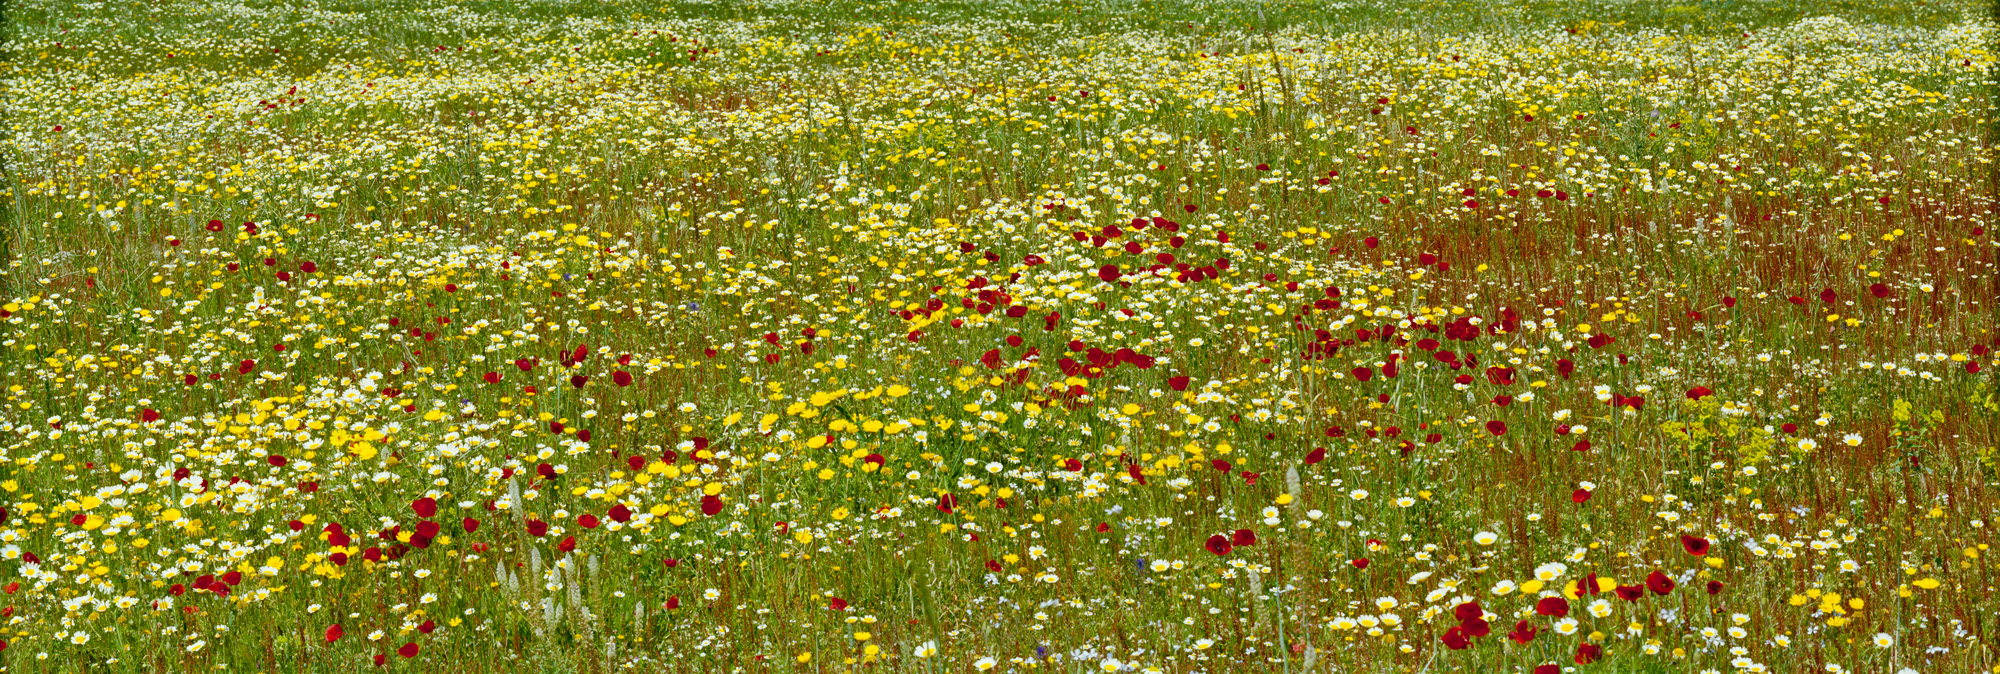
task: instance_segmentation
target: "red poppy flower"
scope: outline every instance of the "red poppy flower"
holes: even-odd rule
[[[1471,644],[1461,627],[1453,627],[1448,630],[1440,637],[1440,641],[1446,645],[1450,650],[1463,650],[1469,648]]]
[[[419,652],[419,646],[413,642],[409,642],[398,648],[397,654],[406,659],[415,657]]]
[[[1561,674],[1561,666],[1554,664],[1545,664],[1536,667],[1531,674]]]
[[[1364,569],[1369,565],[1370,561],[1365,558],[1357,558],[1349,561],[1349,563],[1357,569]]]
[[[1189,384],[1191,378],[1184,376],[1177,376],[1168,378],[1169,387],[1176,391],[1185,391]]]
[[[1706,387],[1697,386],[1687,391],[1686,395],[1689,400],[1698,400],[1713,395],[1713,391]]]
[[[1575,663],[1581,665],[1585,665],[1593,663],[1602,657],[1602,648],[1596,644],[1584,643],[1579,645],[1574,658]]]
[[[1469,601],[1460,604],[1454,607],[1454,617],[1460,621],[1464,621],[1483,617],[1484,613],[1483,609],[1477,601]]]
[[[629,521],[633,515],[631,509],[621,504],[616,504],[608,510],[607,516],[614,521],[623,523]]]
[[[1636,585],[1625,586],[1625,585],[1614,587],[1614,591],[1617,596],[1628,601],[1636,601],[1644,597],[1645,591],[1644,587]]]
[[[1537,630],[1526,620],[1520,620],[1507,636],[1511,640],[1518,644],[1525,645],[1533,641],[1537,634]]]
[[[1495,436],[1499,436],[1503,435],[1508,431],[1505,423],[1499,420],[1488,421],[1485,427],[1488,432]]]
[[[1697,556],[1705,556],[1709,551],[1712,543],[1707,539],[1698,537],[1683,535],[1681,538],[1681,542],[1684,548],[1689,554]]]
[[[462,519],[462,528],[468,533],[474,532],[479,528],[479,523],[476,519],[469,517]]]
[[[666,610],[674,610],[679,608],[681,604],[676,594],[668,598],[663,604],[663,608]]]
[[[1322,448],[1316,448],[1305,457],[1305,463],[1309,465],[1316,464],[1325,460],[1327,453],[1326,449]]]
[[[527,531],[531,536],[542,537],[547,535],[549,528],[548,523],[537,519],[527,521]]]
[[[1098,271],[1098,277],[1103,281],[1108,283],[1117,281],[1121,277],[1121,272],[1116,264],[1104,264]]]
[[[623,387],[630,386],[633,381],[632,375],[628,372],[621,370],[613,372],[613,382],[618,386]]]
[[[1231,544],[1235,547],[1243,547],[1253,545],[1258,541],[1254,532],[1248,529],[1238,529],[1233,532],[1231,536]]]
[[[425,518],[429,518],[435,516],[438,509],[437,502],[432,497],[423,497],[414,501],[411,505],[412,510],[420,517]]]
[[[1541,598],[1535,605],[1536,614],[1558,618],[1566,616],[1570,610],[1570,605],[1564,597],[1558,596]]]
[[[1482,618],[1472,618],[1461,623],[1460,628],[1466,636],[1476,638],[1488,636],[1491,632],[1490,623]]]
[[[1591,497],[1591,491],[1579,488],[1574,491],[1571,496],[1571,500],[1575,503],[1580,504],[1587,502]]]
[[[501,380],[501,375],[497,372],[490,371],[484,374],[483,379],[487,384],[498,384]]]
[[[574,536],[569,536],[560,541],[557,547],[560,552],[573,552],[577,544]]]
[[[599,525],[600,521],[595,515],[589,514],[584,514],[578,518],[578,524],[587,529],[594,529]]]
[[[1675,581],[1660,571],[1654,571],[1647,577],[1646,582],[1647,587],[1655,594],[1664,596],[1672,592],[1676,585]]]
[[[721,512],[723,505],[722,501],[718,495],[704,495],[701,501],[701,511],[706,516],[714,516]]]
[[[418,631],[425,634],[430,634],[434,632],[436,628],[435,622],[431,620],[427,620],[418,626]]]
[[[324,638],[327,643],[332,643],[344,636],[344,632],[342,628],[339,624],[333,624],[325,631]]]
[[[276,454],[270,454],[266,459],[268,464],[274,467],[282,467],[288,464],[288,460],[286,457]]]
[[[1069,458],[1064,461],[1064,469],[1070,472],[1080,472],[1083,468],[1083,464],[1079,459],[1073,458]]]
[[[1711,580],[1706,584],[1705,589],[1706,593],[1710,595],[1716,595],[1722,592],[1725,586],[1719,581]]]
[[[1210,552],[1216,555],[1220,556],[1229,554],[1232,548],[1229,538],[1220,534],[1209,537],[1206,542],[1204,547]]]

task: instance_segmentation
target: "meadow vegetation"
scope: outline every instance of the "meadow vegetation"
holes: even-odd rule
[[[1219,2],[1195,0],[1004,2],[534,2],[391,0],[85,2],[22,0],[5,5],[4,193],[0,208],[0,671],[879,672],[2000,672],[2000,551],[1989,550],[2000,502],[2000,240],[1995,237],[1995,23],[1976,2]]]

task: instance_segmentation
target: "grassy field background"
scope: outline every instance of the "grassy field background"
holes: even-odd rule
[[[0,356],[0,671],[1379,672],[2000,672],[1993,519],[2000,510],[2000,240],[1995,239],[1995,20],[1978,3],[1276,2],[98,2],[6,4]]]

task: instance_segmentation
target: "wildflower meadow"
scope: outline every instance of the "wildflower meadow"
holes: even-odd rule
[[[0,267],[0,672],[595,672],[2000,673],[2000,237],[1996,239],[1996,21],[1984,2],[1776,1],[819,0],[155,0],[15,0],[0,6]]]

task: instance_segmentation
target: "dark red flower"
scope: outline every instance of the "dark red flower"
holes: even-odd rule
[[[548,535],[549,526],[547,522],[538,519],[530,520],[526,523],[527,530],[530,535],[536,537],[542,537]]]
[[[621,370],[614,372],[612,378],[615,385],[622,387],[630,386],[633,381],[632,375],[628,372]]]
[[[1537,634],[1537,630],[1526,620],[1520,620],[1507,636],[1511,640],[1518,644],[1525,645],[1533,641]]]
[[[339,624],[332,624],[325,632],[324,639],[327,643],[332,643],[344,636],[344,631]]]
[[[1602,648],[1596,644],[1584,643],[1579,645],[1574,658],[1575,663],[1581,665],[1585,665],[1593,663],[1602,657]]]
[[[1253,531],[1246,529],[1238,529],[1233,532],[1231,536],[1231,544],[1235,547],[1243,547],[1253,545],[1258,541]]]
[[[704,495],[701,500],[701,511],[706,516],[714,516],[721,512],[723,505],[721,498],[716,495]]]
[[[419,652],[419,646],[413,642],[408,642],[397,649],[397,654],[405,659],[415,657]]]
[[[1210,537],[1206,542],[1204,547],[1210,552],[1216,555],[1220,556],[1229,554],[1232,548],[1229,538],[1221,534],[1217,534]]]
[[[1571,499],[1574,503],[1581,504],[1587,502],[1591,497],[1591,491],[1580,488],[1572,492]]]
[[[429,518],[436,515],[438,508],[437,502],[432,497],[423,497],[414,501],[411,505],[412,510],[420,517],[425,518]]]
[[[1486,423],[1486,430],[1494,436],[1499,436],[1504,435],[1507,431],[1507,427],[1505,423],[1499,420],[1493,420]]]
[[[1349,561],[1351,565],[1358,569],[1364,569],[1369,565],[1370,561],[1365,558],[1357,558]]]
[[[1484,611],[1477,601],[1470,601],[1459,604],[1454,608],[1454,617],[1460,621],[1464,621],[1483,617]]]
[[[1472,645],[1460,627],[1453,627],[1448,630],[1440,637],[1440,641],[1446,645],[1450,650],[1463,650],[1468,648]]]
[[[1664,596],[1672,592],[1676,585],[1675,581],[1660,571],[1654,571],[1647,577],[1646,582],[1647,587],[1655,594]]]
[[[1536,614],[1559,618],[1566,616],[1570,610],[1570,605],[1564,597],[1558,596],[1541,598],[1535,605]]]
[[[1689,554],[1697,556],[1705,556],[1709,551],[1712,543],[1707,539],[1698,537],[1683,535],[1681,538],[1681,542],[1684,548]]]
[[[1697,386],[1687,391],[1686,395],[1689,400],[1698,400],[1713,395],[1713,391],[1706,387]]]

